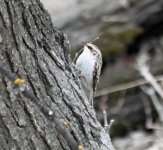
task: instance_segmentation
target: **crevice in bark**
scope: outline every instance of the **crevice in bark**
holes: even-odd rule
[[[14,109],[14,105],[17,105],[17,108],[21,108],[18,106],[20,106],[18,102],[19,102],[19,97],[17,98],[12,96],[8,88],[7,89],[8,86],[6,81],[5,80],[4,85],[5,85],[7,90],[6,89],[7,92],[6,93],[7,99],[3,102],[5,102],[6,106],[10,111],[11,115],[14,120],[16,124],[19,128],[22,128],[22,126],[23,125],[19,124],[19,120],[18,119],[19,117],[17,113],[17,110]]]
[[[82,101],[82,102],[84,106],[87,111],[87,112],[92,119],[93,119],[96,123],[97,119],[95,119],[95,114],[92,114],[91,110],[92,112],[92,108],[88,107],[89,104],[90,106],[89,102],[85,103],[86,99],[85,101]],[[79,97],[79,99],[82,99],[82,96],[78,93],[76,89],[75,88],[73,92],[75,93],[73,94]],[[86,96],[85,98],[87,99]]]
[[[1,19],[3,23],[3,24],[7,29],[7,26],[2,14],[3,12],[2,13],[0,12]]]
[[[5,145],[6,145],[8,149],[12,149],[10,148],[15,147],[17,149],[19,149],[16,141],[11,139],[10,136],[10,132],[3,121],[3,118],[0,114],[0,128],[1,126],[0,130],[2,130],[3,134],[1,133],[1,137],[3,135],[3,137],[5,141],[2,141],[5,143],[1,143],[0,141],[0,143],[2,149],[4,144]],[[4,145],[4,147],[5,150],[5,146]]]
[[[7,50],[5,54],[6,54],[6,58],[5,56],[7,63],[8,65],[9,63],[9,66],[12,72],[14,72],[14,69],[12,61],[11,62],[10,54],[8,54]]]
[[[7,3],[3,0],[4,1],[0,4],[2,4],[2,8],[3,8],[5,9],[1,9],[1,13],[0,14],[1,14],[3,23],[6,29],[9,27],[9,21],[8,23],[9,19],[8,11],[9,11],[7,7]],[[7,10],[5,10],[6,7]]]
[[[60,142],[61,146],[63,149],[64,150],[70,150],[72,149],[67,146],[67,142],[62,138],[64,137],[57,136],[58,141]],[[77,140],[76,139],[76,141],[77,141]]]
[[[35,134],[39,134],[39,138],[41,138],[44,142],[45,146],[46,144],[47,149],[50,149],[51,148],[48,143],[44,135],[39,131],[38,130],[37,126],[35,125],[33,116],[32,115],[29,110],[29,109],[26,105],[27,102],[25,102],[25,106],[24,109],[27,115],[29,116],[30,124],[31,125],[34,127],[36,133],[37,130],[37,133]]]

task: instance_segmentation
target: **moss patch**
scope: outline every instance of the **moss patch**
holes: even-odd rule
[[[107,25],[106,24],[102,26],[101,30],[101,34],[100,38],[96,43],[100,48],[101,49],[105,60],[107,61],[111,60],[118,55],[124,52],[130,44],[134,41],[137,36],[143,32],[142,28],[139,28],[141,27],[135,25],[135,26],[124,27],[123,25],[117,25],[113,24]]]

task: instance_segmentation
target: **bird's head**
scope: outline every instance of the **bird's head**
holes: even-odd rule
[[[84,50],[86,50],[90,51],[93,56],[97,58],[97,57],[101,57],[101,52],[98,47],[91,43],[84,43]]]

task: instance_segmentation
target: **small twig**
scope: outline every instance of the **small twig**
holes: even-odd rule
[[[153,104],[159,116],[160,120],[160,121],[163,125],[163,116],[162,111],[163,113],[163,108],[156,94],[155,93],[154,89],[152,87],[148,88],[149,87],[142,86],[141,88],[144,93],[145,93],[150,97]]]
[[[55,127],[59,134],[63,135],[62,136],[67,142],[71,148],[73,150],[77,150],[81,144],[79,146],[73,137],[67,129],[66,129],[64,124],[55,116],[54,112],[50,110],[43,105],[41,103],[39,99],[30,91],[28,91],[25,87],[22,91],[22,89],[18,91],[21,93],[27,98],[31,100],[31,101],[37,105],[37,106],[41,111],[48,119],[54,123],[55,123]],[[23,86],[24,80],[25,79],[21,79],[17,77],[16,76],[16,75],[10,72],[0,65],[0,72],[6,76],[4,77],[6,77],[14,83],[12,84],[16,84],[14,85],[19,87],[17,88],[21,88],[22,84]]]
[[[117,85],[107,88],[97,91],[95,96],[98,97],[103,95],[107,95],[108,94],[117,92],[130,89],[130,88],[134,88],[145,84],[149,84],[149,82],[143,79],[138,79],[140,80],[133,81],[126,83]],[[163,81],[163,76],[161,75],[159,76],[157,76],[155,77],[156,81]]]
[[[151,115],[152,112],[148,98],[142,98],[144,106],[146,117],[146,121],[145,126],[147,129],[162,130],[163,130],[163,127],[159,125],[154,124],[152,120],[152,113]]]
[[[150,67],[147,63],[149,59],[149,57],[147,53],[143,52],[140,54],[139,55],[137,59],[136,66],[136,68],[144,78],[144,79],[150,83],[155,90],[160,96],[163,100],[163,90],[156,80],[155,78],[150,71]],[[145,48],[146,48],[146,46],[142,47]]]
[[[107,96],[103,96],[100,101],[99,106],[99,107],[103,114],[104,123],[104,127],[106,131],[109,126],[107,118],[107,114],[106,109],[108,108],[106,102],[108,98]]]
[[[111,119],[109,125],[109,129],[110,129],[115,121],[114,119]]]
[[[163,130],[163,127],[155,124],[148,124],[148,129],[161,130]]]
[[[150,67],[147,63],[149,60],[149,56],[146,51],[148,48],[149,50],[149,45],[145,45],[141,48],[143,49],[142,52],[138,55],[136,63],[136,68],[144,78],[144,79],[150,83],[152,87],[150,88],[142,87],[142,89],[145,93],[149,95],[153,103],[153,104],[155,107],[160,119],[160,121],[163,125],[163,118],[162,111],[163,113],[163,108],[155,93],[155,90],[159,96],[160,96],[162,100],[163,98],[163,90],[161,86],[160,86],[155,78],[150,71]]]
[[[106,95],[101,98],[99,106],[100,110],[102,110],[103,114],[104,124],[104,129],[107,131],[110,129],[112,124],[113,124],[114,120],[113,119],[109,122],[111,123],[108,123],[107,112],[106,110],[108,109],[107,105],[106,101],[107,103],[108,97]]]
[[[107,113],[106,110],[103,110],[104,120],[104,128],[106,131],[110,130],[111,127],[114,122],[114,119],[111,119],[108,125]]]
[[[152,85],[155,90],[160,96],[163,100],[163,91],[161,87],[157,82],[153,75],[151,74],[149,70],[143,70],[145,71],[141,70],[140,71],[141,73],[144,78]]]
[[[150,126],[151,128],[152,122],[152,112],[149,100],[145,95],[144,97],[143,95],[142,100],[144,107],[144,109],[146,117],[146,121],[145,125],[148,130]],[[140,87],[143,92],[147,92],[143,90],[146,90],[142,88],[144,87]]]
[[[142,98],[145,110],[146,118],[146,124],[145,125],[147,129],[162,130],[163,130],[163,127],[159,125],[154,124],[152,121],[151,109],[149,101],[147,98]],[[141,89],[144,90],[142,91],[146,93],[146,90],[144,89],[142,89],[142,86]]]
[[[121,92],[123,93],[119,95],[121,96],[120,97],[117,101],[117,105],[116,105],[114,109],[113,107],[113,112],[112,110],[113,114],[118,114],[124,105],[125,101],[125,96],[127,91],[126,90]]]
[[[107,118],[107,113],[105,109],[103,110],[104,120],[104,127],[106,130],[109,126]]]

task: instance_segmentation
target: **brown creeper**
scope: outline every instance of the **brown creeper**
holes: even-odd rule
[[[80,78],[81,76],[81,81],[83,89],[89,101],[92,102],[92,106],[93,104],[93,100],[96,90],[99,80],[100,72],[101,74],[102,60],[102,56],[100,50],[94,45],[90,43],[85,43],[83,52],[80,55],[77,59],[76,61],[76,65],[79,70],[80,68],[81,73]]]

